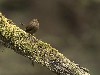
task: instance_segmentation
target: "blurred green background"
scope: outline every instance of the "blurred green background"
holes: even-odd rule
[[[36,34],[34,35],[39,39],[40,39],[45,42],[50,43],[52,47],[54,47],[59,50],[59,52],[63,53],[66,57],[78,64],[89,69],[90,71],[89,73],[92,75],[99,75],[100,73],[99,68],[100,70],[100,0],[0,0],[0,10],[7,18],[12,19],[14,23],[18,25],[21,29],[24,29],[24,27],[19,24],[21,23],[28,24],[31,19],[36,18],[39,20],[40,24],[40,28]],[[30,60],[14,52],[14,51],[4,47],[1,44],[0,47],[0,75],[57,75],[53,73],[46,68],[41,66],[42,65],[37,64],[33,67]]]

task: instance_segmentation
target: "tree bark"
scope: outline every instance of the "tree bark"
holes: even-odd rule
[[[3,13],[0,13],[0,39],[3,45],[6,47],[13,49],[15,52],[28,58],[34,62],[41,64],[41,65],[46,67],[50,70],[54,72],[59,75],[91,75],[89,74],[87,69],[79,66],[80,65],[73,63],[75,62],[72,62],[62,54],[58,52],[58,50],[54,48],[51,47],[50,44],[45,43],[40,40],[37,39],[37,38],[30,34],[25,32],[25,31],[16,26],[12,21],[12,20],[5,18],[6,17],[1,14]]]

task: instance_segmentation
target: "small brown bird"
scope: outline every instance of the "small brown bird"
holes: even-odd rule
[[[39,23],[37,19],[33,19],[29,24],[30,25],[27,25],[25,30],[26,32],[31,34],[32,35],[37,32],[37,31],[39,28]]]

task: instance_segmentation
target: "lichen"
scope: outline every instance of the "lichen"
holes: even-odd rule
[[[58,50],[50,46],[50,44],[45,43],[40,40],[36,39],[37,38],[32,35],[28,33],[27,33],[23,30],[16,26],[12,21],[13,20],[10,20],[6,18],[0,13],[0,38],[3,42],[3,45],[6,47],[8,47],[12,49],[17,53],[22,55],[28,58],[34,62],[41,64],[43,66],[45,66],[50,70],[60,75],[90,75],[90,74],[79,66],[76,66],[76,64],[72,62],[68,59],[62,54],[58,52]]]

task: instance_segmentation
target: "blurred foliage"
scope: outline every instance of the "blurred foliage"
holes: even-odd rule
[[[99,73],[100,59],[100,34],[100,10],[100,0],[0,0],[0,11],[7,17],[13,20],[20,28],[24,29],[24,27],[19,24],[22,22],[25,24],[29,24],[28,23],[32,18],[36,18],[39,19],[40,23],[40,28],[36,35],[35,36],[40,39],[46,42],[51,44],[52,46],[56,48],[67,57],[73,61],[74,61],[82,66],[87,68],[89,69],[91,74],[96,75],[98,75],[100,72]],[[8,49],[4,50],[4,52],[2,52],[2,48],[3,48],[1,45],[0,54],[0,75],[27,75],[31,74],[30,75],[36,74],[34,75],[56,75],[45,68],[37,64],[33,67],[31,65],[31,61],[30,61],[24,57],[21,56],[13,52],[12,50]]]

